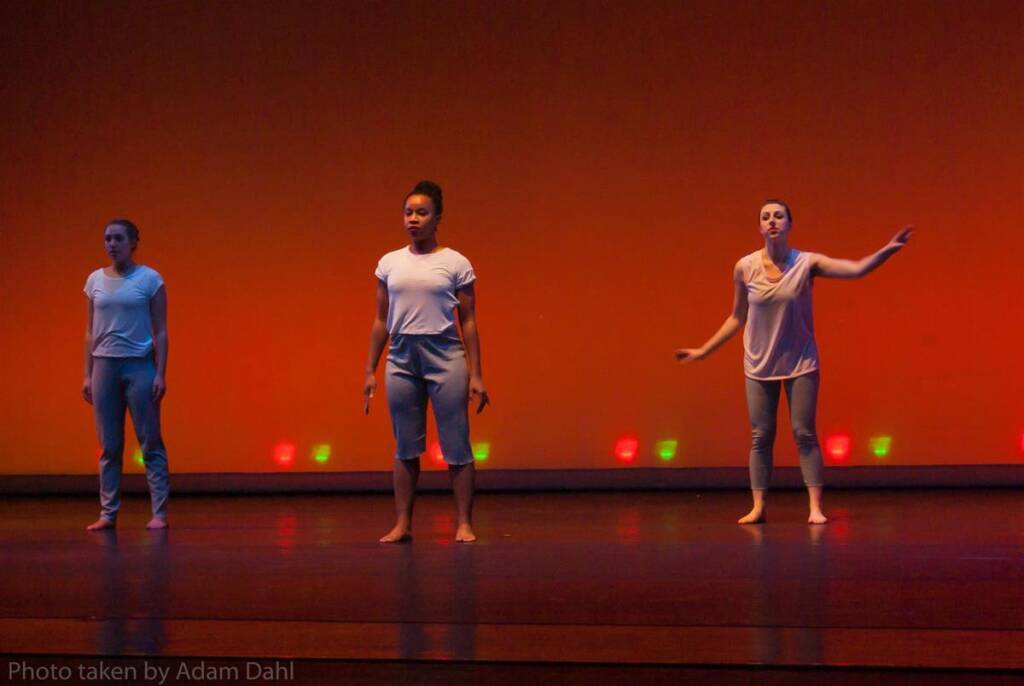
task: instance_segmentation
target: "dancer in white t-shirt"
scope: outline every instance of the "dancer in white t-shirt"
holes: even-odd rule
[[[413,506],[420,467],[419,459],[425,449],[427,398],[433,407],[441,450],[448,467],[458,512],[456,542],[476,541],[471,522],[475,475],[474,458],[470,444],[467,404],[476,398],[478,414],[490,402],[482,378],[480,348],[475,315],[475,275],[469,261],[455,250],[439,246],[436,235],[443,211],[442,189],[431,181],[422,181],[407,195],[404,203],[405,229],[410,239],[409,245],[383,255],[376,269],[377,284],[376,315],[371,330],[364,386],[364,409],[367,413],[376,388],[375,370],[386,342],[390,339],[386,370],[386,390],[396,443],[394,482],[397,520],[394,528],[379,540],[388,544],[411,539]],[[460,339],[454,316],[457,309],[462,335]]]
[[[135,263],[133,257],[139,241],[139,229],[127,219],[114,219],[105,228],[104,241],[112,265],[94,271],[87,279],[84,289],[88,301],[84,364],[83,398],[94,407],[97,429],[102,449],[99,462],[101,511],[99,519],[86,528],[90,530],[114,529],[120,505],[120,484],[124,447],[125,411],[130,411],[144,461],[151,500],[152,518],[146,526],[151,529],[167,528],[167,501],[169,494],[168,462],[160,425],[160,403],[166,391],[166,373],[168,346],[166,289],[159,273],[149,267]]]
[[[732,313],[713,336],[699,349],[677,349],[674,357],[682,363],[703,359],[727,341],[744,325],[744,361],[747,400],[752,430],[752,444],[749,460],[753,509],[737,521],[742,524],[763,522],[765,510],[765,493],[770,481],[777,412],[781,388],[785,388],[789,404],[792,430],[798,448],[802,475],[809,494],[809,524],[824,524],[827,520],[822,511],[823,465],[816,429],[816,409],[819,380],[817,348],[814,337],[812,310],[812,286],[814,277],[859,278],[874,270],[905,246],[912,234],[913,226],[905,226],[880,250],[860,260],[835,259],[790,248],[788,239],[792,223],[792,214],[786,202],[772,199],[765,202],[760,211],[760,231],[766,247],[740,259],[734,267],[734,300]]]

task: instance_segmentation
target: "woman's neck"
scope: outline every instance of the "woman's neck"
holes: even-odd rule
[[[766,241],[765,251],[770,260],[775,264],[779,266],[784,265],[788,258],[791,249],[788,245],[788,241]]]
[[[437,250],[438,244],[436,238],[430,238],[429,240],[417,241],[412,241],[410,245],[410,250],[416,254],[428,254]]]
[[[133,260],[130,258],[123,262],[113,262],[110,268],[111,270],[121,276],[123,276],[133,271],[134,271],[136,265]]]

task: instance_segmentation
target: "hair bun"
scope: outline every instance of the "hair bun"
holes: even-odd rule
[[[431,198],[433,202],[436,214],[442,214],[443,210],[443,193],[440,185],[433,181],[429,180],[420,180],[406,196],[406,200],[410,195],[424,195]]]

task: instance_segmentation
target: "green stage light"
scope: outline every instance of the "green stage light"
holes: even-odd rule
[[[672,460],[675,457],[678,445],[678,441],[674,439],[669,439],[665,440],[657,441],[655,448],[656,453],[661,460],[666,461]]]
[[[870,439],[869,444],[871,452],[878,458],[882,458],[888,456],[891,448],[891,444],[892,440],[890,436],[875,436]]]
[[[330,459],[331,447],[329,444],[319,444],[314,446],[312,456],[314,461],[320,464],[326,463]]]

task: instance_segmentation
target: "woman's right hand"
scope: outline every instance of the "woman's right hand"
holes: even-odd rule
[[[370,400],[374,395],[376,387],[376,383],[375,374],[369,372],[365,378],[363,391],[364,399],[364,414],[369,415]]]
[[[86,402],[91,405],[93,402],[92,390],[91,383],[91,379],[87,378],[83,382],[82,391],[83,397]]]
[[[707,354],[702,349],[677,349],[674,353],[675,360],[681,364],[688,363],[697,360],[703,359]]]

